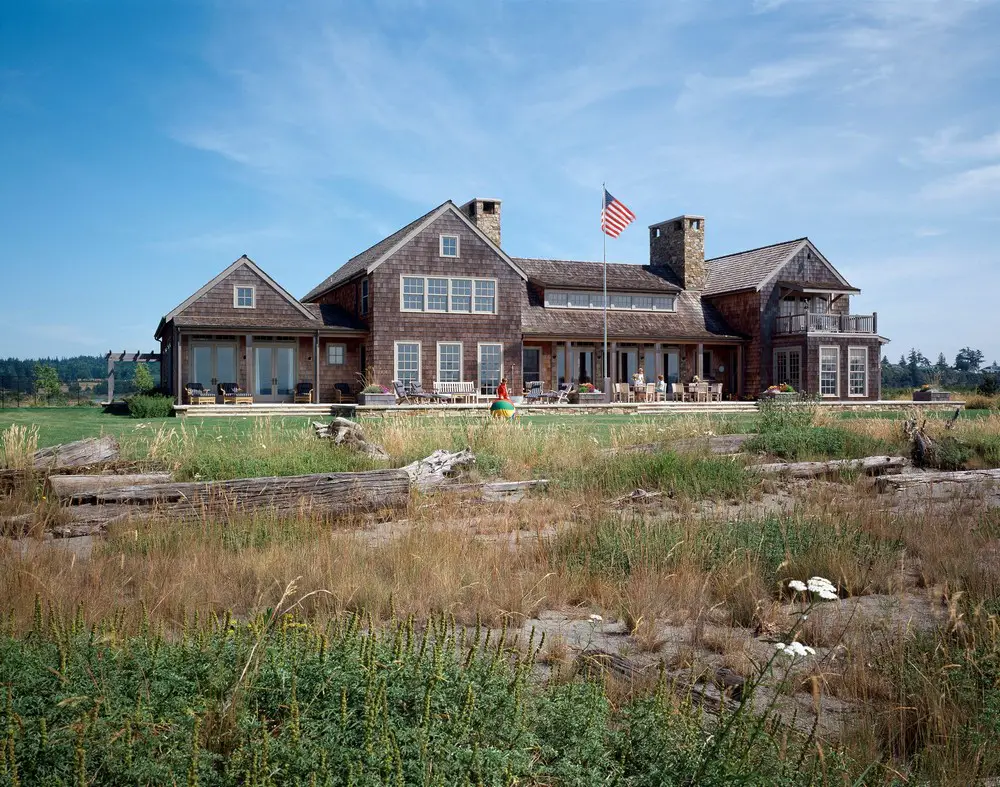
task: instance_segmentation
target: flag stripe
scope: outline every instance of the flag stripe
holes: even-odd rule
[[[615,238],[635,219],[635,214],[626,206],[615,198],[605,189],[604,194],[604,207],[601,214],[601,229],[608,235]]]

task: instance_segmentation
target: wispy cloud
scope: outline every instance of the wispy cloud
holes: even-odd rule
[[[924,187],[921,191],[922,196],[931,200],[953,200],[958,201],[973,200],[1000,194],[1000,163],[966,170],[937,180]]]

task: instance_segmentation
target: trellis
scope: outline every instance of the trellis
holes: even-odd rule
[[[119,363],[153,363],[161,361],[161,354],[157,352],[123,351],[119,353],[109,351],[105,356],[108,366],[107,384],[108,382],[108,403],[113,402],[114,396],[115,366]]]

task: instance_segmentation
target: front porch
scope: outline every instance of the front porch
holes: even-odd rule
[[[743,397],[743,348],[740,342],[681,342],[672,338],[659,341],[620,339],[608,342],[607,373],[612,385],[631,382],[639,368],[643,368],[645,383],[655,383],[661,375],[669,390],[671,383],[688,384],[696,377],[703,382],[722,384],[723,399],[734,400]],[[566,384],[592,383],[601,388],[605,370],[603,338],[566,339],[553,337],[525,337],[523,345],[524,388],[533,382],[541,382],[544,387],[554,389]]]

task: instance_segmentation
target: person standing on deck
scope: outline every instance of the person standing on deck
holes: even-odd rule
[[[502,378],[499,385],[497,389],[497,399],[503,400],[510,401],[509,396],[506,378]]]

